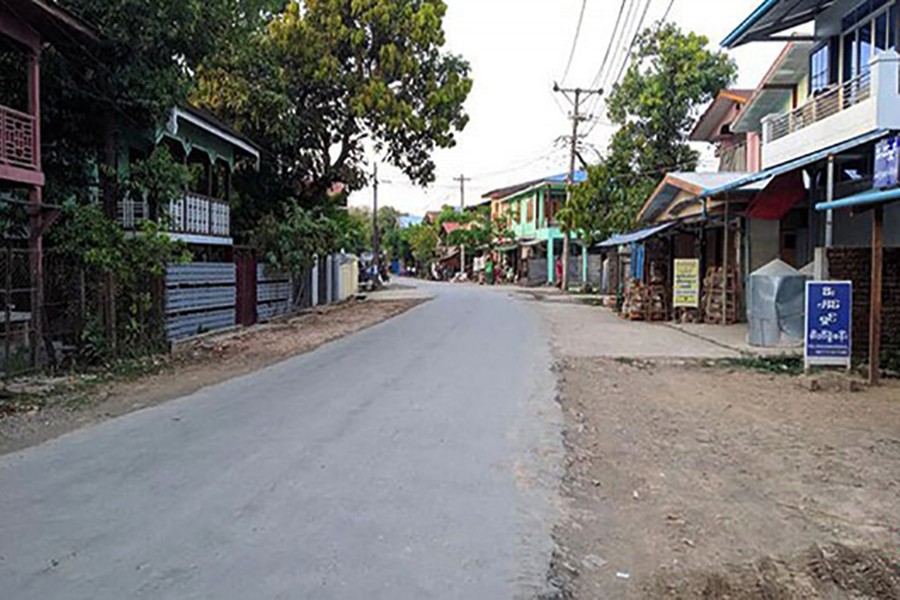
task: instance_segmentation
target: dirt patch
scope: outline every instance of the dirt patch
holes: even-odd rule
[[[229,334],[189,342],[177,348],[171,356],[150,358],[112,372],[49,378],[32,378],[11,382],[7,387],[6,396],[0,399],[0,455],[46,441],[75,429],[190,394],[204,387],[256,371],[294,356],[308,352],[326,343],[362,330],[407,311],[421,303],[421,299],[383,301],[359,301],[314,310],[290,319]]]
[[[554,576],[565,581],[563,598],[900,598],[900,384],[858,393],[808,391],[793,378],[677,361],[662,362],[573,359],[563,362],[560,375],[566,430],[567,457],[564,490],[567,516],[556,532],[559,551]]]

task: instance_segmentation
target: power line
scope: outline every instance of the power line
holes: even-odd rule
[[[607,67],[607,65],[610,55],[610,53],[614,45],[614,41],[618,33],[627,0],[621,0],[618,13],[613,31],[611,35],[600,67],[590,87],[597,87],[599,84]]]
[[[582,0],[582,3],[576,29],[567,64],[565,68],[564,73],[561,79],[564,83],[570,71],[573,62],[581,32],[586,9],[587,4],[587,0]]]
[[[652,0],[647,0],[643,12],[629,44],[628,49],[625,55],[613,85],[618,84],[622,77],[631,60],[631,56],[636,42],[641,33],[642,28],[646,19]]]

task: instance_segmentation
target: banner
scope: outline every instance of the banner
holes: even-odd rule
[[[698,308],[700,303],[700,261],[697,259],[675,259],[674,264],[673,289],[673,307],[678,308]]]

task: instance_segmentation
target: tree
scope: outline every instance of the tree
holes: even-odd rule
[[[422,184],[433,181],[435,168],[431,155],[435,149],[453,147],[456,132],[463,129],[469,119],[462,108],[472,86],[467,61],[443,51],[445,40],[442,25],[447,6],[440,0],[298,0],[275,17],[264,32],[251,37],[244,46],[201,69],[195,99],[255,138],[270,151],[261,175],[274,178],[269,188],[278,192],[264,196],[272,202],[256,209],[271,213],[288,196],[297,196],[307,207],[322,201],[326,191],[338,181],[357,189],[366,182],[364,151],[367,141],[413,181]]]
[[[573,201],[561,216],[585,238],[601,237],[632,227],[642,204],[666,172],[676,170],[694,170],[700,155],[688,145],[688,136],[701,106],[712,100],[719,91],[732,83],[736,75],[736,65],[725,53],[710,50],[708,38],[691,32],[685,33],[676,25],[667,23],[646,30],[639,36],[633,60],[622,81],[613,88],[608,100],[608,116],[619,128],[613,136],[607,155],[598,165],[589,168],[587,181],[573,189]]]
[[[422,223],[417,225],[411,226],[408,230],[408,237],[412,255],[419,265],[423,266],[427,265],[436,258],[438,247],[440,243],[440,237],[438,233],[438,225],[426,223]]]

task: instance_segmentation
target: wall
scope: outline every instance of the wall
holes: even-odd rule
[[[773,220],[748,219],[748,225],[750,252],[749,265],[751,274],[780,256],[780,222]]]
[[[828,250],[829,275],[831,280],[848,280],[853,282],[853,340],[854,354],[860,357],[866,356],[868,351],[871,273],[871,252],[869,248],[857,248],[837,247]],[[885,249],[884,258],[884,276],[882,344],[885,354],[900,353],[900,248]]]
[[[848,210],[834,211],[834,242],[836,246],[868,247],[871,243],[872,213],[868,212],[854,217]],[[900,247],[900,203],[895,203],[885,207],[885,213],[884,242],[886,247]]]
[[[260,263],[257,267],[257,313],[259,322],[264,322],[277,316],[289,313],[292,308],[292,284],[290,276],[285,273],[280,273]]]

